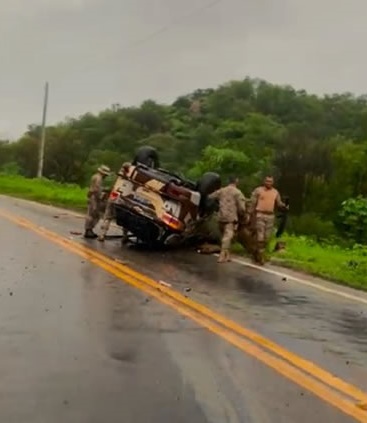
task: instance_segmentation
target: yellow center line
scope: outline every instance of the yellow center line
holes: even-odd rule
[[[282,375],[360,422],[367,423],[367,414],[360,405],[367,402],[367,394],[356,387],[345,382],[308,361],[303,359],[252,331],[245,328],[219,314],[173,290],[162,286],[152,279],[90,248],[36,225],[28,220],[0,211],[1,216],[18,225],[32,231],[74,253],[82,257],[128,284],[146,293],[191,319],[200,325],[276,371]]]

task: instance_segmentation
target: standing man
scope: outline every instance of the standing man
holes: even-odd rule
[[[217,263],[221,263],[230,261],[230,250],[231,244],[238,226],[239,219],[245,214],[246,208],[246,200],[241,191],[237,188],[238,184],[238,178],[234,177],[231,177],[227,186],[216,191],[208,197],[219,201],[219,210],[218,217],[220,228],[222,235],[221,252]]]
[[[98,168],[97,172],[92,176],[88,193],[88,209],[86,218],[85,223],[85,232],[84,237],[91,239],[97,238],[97,234],[95,234],[93,230],[100,218],[100,209],[102,194],[102,189],[103,181],[110,173],[109,167],[103,165]]]
[[[256,188],[252,193],[250,207],[250,215],[253,219],[256,231],[256,244],[255,260],[262,265],[265,263],[265,251],[268,243],[271,237],[274,226],[275,218],[275,206],[282,209],[286,209],[287,207],[282,201],[279,192],[273,187],[274,183],[274,180],[272,176],[267,176],[262,186]]]
[[[109,198],[107,201],[106,209],[103,217],[103,221],[101,227],[101,231],[98,239],[101,243],[105,241],[105,237],[110,227],[111,221],[115,218],[114,205],[114,201]],[[122,166],[118,174],[123,174],[121,175],[127,176],[131,163],[125,162]],[[123,227],[123,243],[126,243],[127,239],[127,232]]]

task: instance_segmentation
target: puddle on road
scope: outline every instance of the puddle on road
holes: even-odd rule
[[[360,311],[356,311],[348,309],[343,309],[336,315],[333,323],[336,332],[342,334],[351,342],[358,345],[361,351],[367,352],[367,313]]]
[[[322,351],[360,361],[367,349],[367,317],[334,302],[326,303],[318,297],[318,291],[303,294],[302,289],[295,289],[280,277],[263,275],[233,264],[229,265],[217,265],[214,257],[174,251],[146,251],[144,247],[136,246],[121,250],[120,242],[115,242],[112,251],[113,255],[131,261],[133,267],[139,269],[140,265],[149,276],[171,283],[174,289],[181,290],[188,286],[193,290],[189,295],[233,319],[262,330],[271,325],[273,331],[279,335],[305,342],[316,343]]]
[[[310,303],[310,299],[303,295],[289,295],[285,293],[285,290],[275,288],[272,284],[264,282],[264,281],[247,276],[236,277],[236,288],[241,292],[246,294],[246,296],[250,296],[251,300],[260,305],[267,306],[276,307],[280,305],[296,306],[303,305],[307,305]]]

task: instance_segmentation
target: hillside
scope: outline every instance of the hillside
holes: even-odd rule
[[[114,106],[96,115],[88,113],[77,119],[71,119],[47,129],[47,143],[45,155],[45,176],[56,181],[85,185],[91,173],[102,162],[117,170],[123,161],[131,158],[137,145],[148,144],[155,146],[160,152],[162,165],[188,174],[193,177],[208,169],[220,172],[224,176],[234,173],[240,176],[246,194],[260,181],[263,174],[271,172],[276,176],[279,190],[290,197],[293,216],[301,216],[292,220],[296,232],[316,234],[321,237],[332,237],[336,227],[330,222],[335,222],[344,230],[351,229],[348,219],[357,213],[349,207],[367,209],[364,199],[349,202],[348,210],[340,217],[343,201],[367,194],[367,97],[358,97],[348,94],[319,97],[285,86],[278,86],[263,81],[248,79],[230,82],[216,89],[198,90],[189,95],[180,97],[172,105],[160,105],[149,99],[138,108],[122,108]],[[25,135],[15,143],[1,142],[0,147],[0,167],[3,173],[18,173],[30,178],[36,176],[39,127],[31,125]],[[367,235],[360,227],[363,218],[357,212],[358,226],[354,231],[356,241],[366,241]]]

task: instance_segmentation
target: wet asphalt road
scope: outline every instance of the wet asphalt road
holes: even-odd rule
[[[43,238],[0,217],[0,230],[3,246],[0,262],[0,421],[6,423],[114,423],[177,422],[204,423],[331,422],[340,423],[356,421],[320,399],[171,309],[108,274],[100,268]],[[218,266],[214,257],[198,255],[194,252],[148,252],[133,248],[121,248],[119,240],[111,240],[102,245],[95,241],[87,242],[107,255],[121,259],[133,268],[156,279],[170,283],[174,289],[278,343],[367,392],[367,305],[234,263]],[[25,218],[50,230],[81,243],[87,243],[79,235],[72,235],[70,231],[82,231],[83,220],[70,214],[24,201],[0,197],[0,210]],[[342,292],[356,294],[352,291],[334,287]],[[356,293],[362,299],[367,299],[366,294]]]

